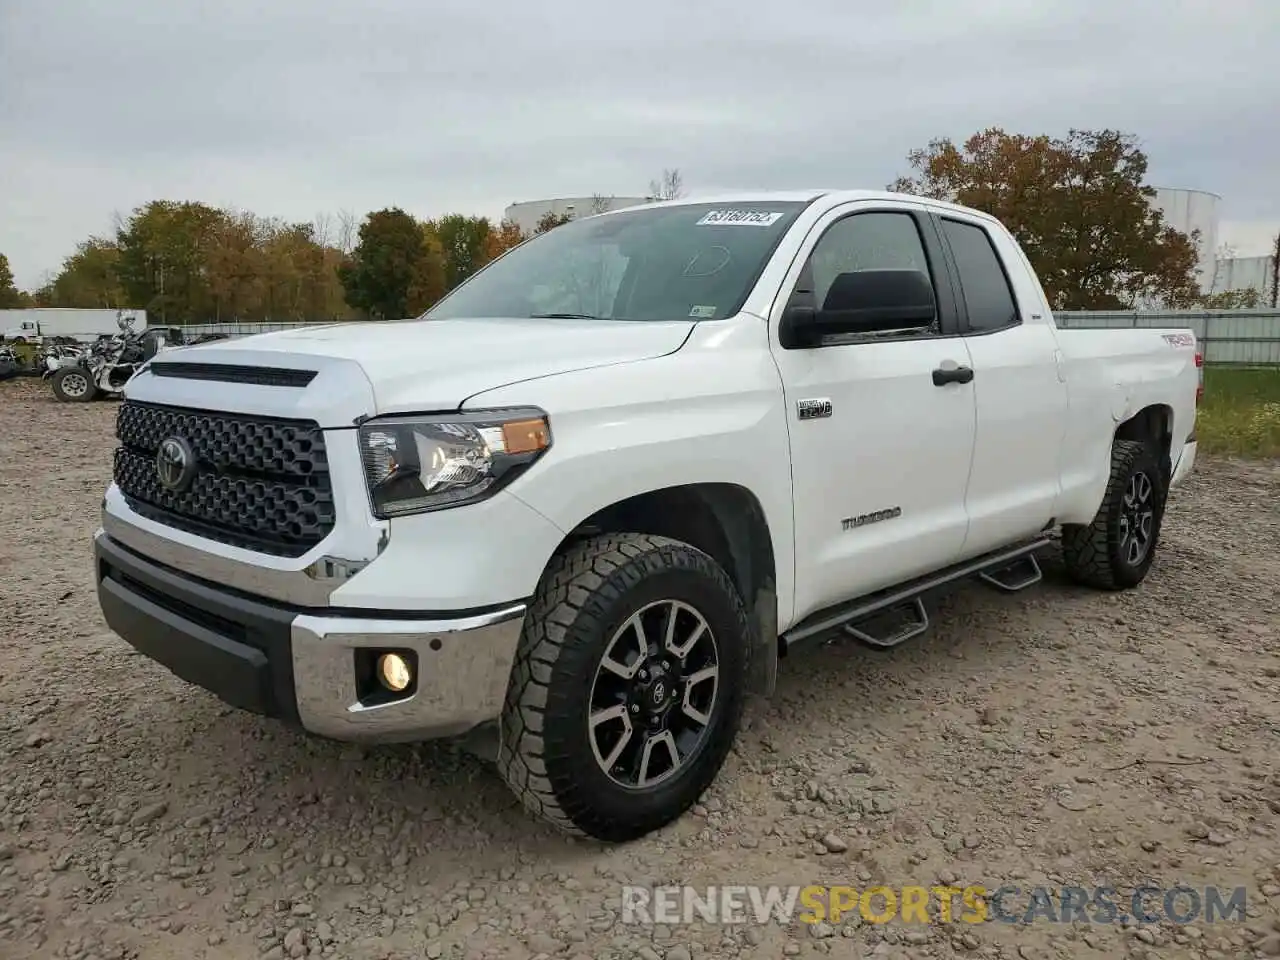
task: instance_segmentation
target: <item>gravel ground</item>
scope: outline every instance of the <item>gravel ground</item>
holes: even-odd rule
[[[1145,586],[1120,596],[1071,588],[1051,565],[1043,585],[1009,598],[973,585],[941,604],[927,637],[886,655],[839,642],[785,662],[776,699],[752,706],[738,747],[704,803],[668,830],[623,848],[571,842],[528,819],[485,764],[446,746],[366,749],[313,740],[269,721],[235,712],[139,656],[105,629],[96,604],[88,545],[110,469],[115,404],[56,405],[41,382],[0,383],[0,681],[0,956],[74,958],[474,958],[957,957],[1244,957],[1280,955],[1280,658],[1280,466],[1206,461],[1172,503],[1162,551]],[[860,925],[638,926],[618,922],[622,884],[930,884],[1130,885],[1247,887],[1247,919],[1207,924]]]

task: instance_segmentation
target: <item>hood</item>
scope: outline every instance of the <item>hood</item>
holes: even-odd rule
[[[692,329],[693,321],[550,320],[550,319],[463,319],[463,320],[348,323],[273,332],[230,341],[216,341],[175,350],[171,359],[195,363],[224,363],[262,367],[310,368],[322,373],[304,390],[291,391],[293,415],[312,414],[328,425],[350,424],[353,404],[365,407],[353,416],[458,409],[470,395],[523,381],[617,363],[645,360],[678,351]],[[236,402],[218,409],[235,409],[265,387],[238,388]],[[147,378],[129,394],[146,400],[155,379]],[[353,365],[368,383],[349,383]],[[172,393],[181,381],[153,385]],[[202,384],[205,392],[214,389],[214,383]],[[347,398],[340,402],[335,390]]]

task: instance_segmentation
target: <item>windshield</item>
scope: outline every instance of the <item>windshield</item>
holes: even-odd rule
[[[635,321],[722,318],[738,312],[772,252],[806,203],[790,201],[646,207],[562,224],[516,248],[454,290],[426,313],[423,319],[573,317]]]

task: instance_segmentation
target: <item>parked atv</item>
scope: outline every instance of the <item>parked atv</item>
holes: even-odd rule
[[[89,402],[101,396],[118,397],[139,367],[165,347],[164,331],[148,330],[140,334],[133,332],[127,320],[121,322],[121,333],[100,338],[72,360],[65,357],[48,359],[52,391],[59,402]]]
[[[11,347],[0,345],[0,381],[8,380],[18,375],[21,371],[21,365],[18,357]]]

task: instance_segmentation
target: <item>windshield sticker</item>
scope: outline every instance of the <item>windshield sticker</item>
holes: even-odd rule
[[[706,319],[714,318],[717,308],[713,305],[694,305],[689,314],[689,318]]]
[[[744,210],[713,210],[706,213],[695,225],[731,225],[754,226],[771,226],[785,215],[780,212],[748,211]]]

